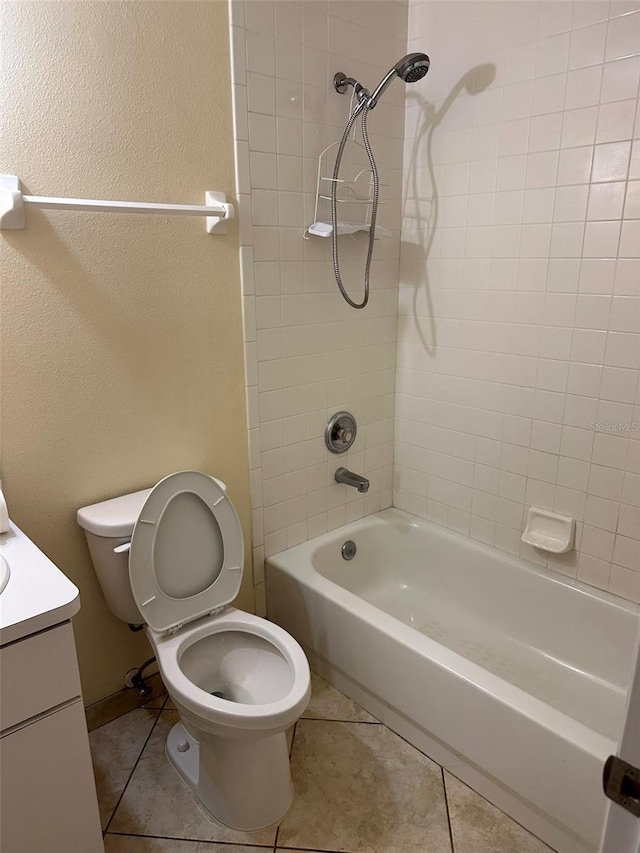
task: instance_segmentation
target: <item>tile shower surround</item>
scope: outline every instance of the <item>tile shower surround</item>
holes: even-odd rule
[[[329,84],[335,72],[342,69],[373,86],[406,51],[407,5],[393,1],[365,4],[255,0],[231,3],[234,106],[245,331],[253,514],[253,554],[257,612],[264,613],[264,557],[392,505],[393,422],[404,121],[404,86],[392,86],[369,120],[370,135],[382,182],[379,221],[391,230],[392,238],[377,240],[371,274],[371,302],[360,312],[349,307],[338,293],[333,276],[329,240],[318,238],[302,239],[305,228],[313,222],[319,153],[328,145],[340,139],[348,117],[350,96],[339,96]],[[358,434],[353,449],[340,456],[332,455],[324,445],[324,428],[331,414],[343,408],[352,412],[358,420]],[[362,240],[340,239],[342,275],[353,297],[360,299],[366,246]],[[340,464],[368,477],[372,485],[366,496],[333,481],[335,471]]]
[[[637,85],[640,77],[640,2],[410,3],[408,50],[427,48],[433,64],[425,83],[406,91],[405,190],[397,352],[394,505],[501,549],[633,600],[640,601],[640,122]],[[578,519],[577,551],[549,559],[520,542],[524,509],[531,504],[555,510]]]
[[[640,600],[640,435],[632,426],[639,423],[640,309],[640,121],[637,116],[640,43],[638,2],[409,3],[409,41],[405,42],[407,6],[400,3],[232,2],[234,95],[253,500],[254,577],[258,610],[264,612],[263,557],[388,505],[395,456],[393,504],[504,550],[540,562],[540,554],[519,544],[524,506],[537,504],[578,518],[578,552],[548,561],[553,568],[633,600]],[[349,103],[329,90],[328,82],[338,68],[374,84],[399,56],[423,49],[433,58],[429,76],[414,86],[393,85],[370,120],[374,146],[386,187],[380,221],[392,229],[393,239],[376,242],[371,304],[361,313],[347,307],[337,293],[326,241],[300,239],[312,219],[318,153],[342,134]],[[321,439],[327,416],[341,408],[353,410],[362,426],[353,452],[331,459]],[[331,481],[338,463],[369,476],[373,489],[364,498]],[[350,239],[340,243],[346,280],[358,296],[363,255]],[[394,287],[401,253],[400,290]],[[595,424],[630,424],[612,430]],[[398,151],[404,143],[404,173]]]

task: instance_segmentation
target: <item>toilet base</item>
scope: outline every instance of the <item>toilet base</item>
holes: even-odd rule
[[[293,796],[288,749],[285,732],[264,737],[246,738],[223,738],[203,733],[200,742],[179,721],[170,730],[166,744],[166,754],[169,761],[179,775],[191,788],[202,804],[215,820],[233,829],[244,831],[254,831],[266,828],[280,821],[290,808]]]

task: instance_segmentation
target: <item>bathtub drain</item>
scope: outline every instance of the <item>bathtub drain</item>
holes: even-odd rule
[[[354,541],[348,539],[342,546],[341,551],[343,559],[348,561],[352,560],[355,556],[357,552],[357,547]]]

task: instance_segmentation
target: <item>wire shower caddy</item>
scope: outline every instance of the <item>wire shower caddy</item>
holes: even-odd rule
[[[336,142],[326,147],[320,154],[318,160],[314,221],[304,232],[304,239],[310,239],[311,235],[328,238],[332,236],[331,211],[331,184],[337,183],[336,197],[339,213],[337,224],[338,235],[354,235],[360,232],[368,233],[370,229],[371,208],[373,201],[373,176],[369,166],[360,167],[352,161],[349,165],[353,175],[350,179],[340,178],[334,179],[332,175],[333,169],[332,162],[327,155],[333,149],[338,147],[340,143]],[[376,223],[375,232],[376,239],[380,236],[390,237],[392,232]],[[366,150],[363,145],[352,138],[352,148],[359,149],[366,154]],[[344,209],[345,216],[339,216]]]

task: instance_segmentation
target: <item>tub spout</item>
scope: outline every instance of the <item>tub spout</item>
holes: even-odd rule
[[[361,493],[366,493],[368,490],[370,485],[369,480],[359,475],[352,473],[343,467],[339,467],[335,473],[335,478],[336,482],[355,487]]]

